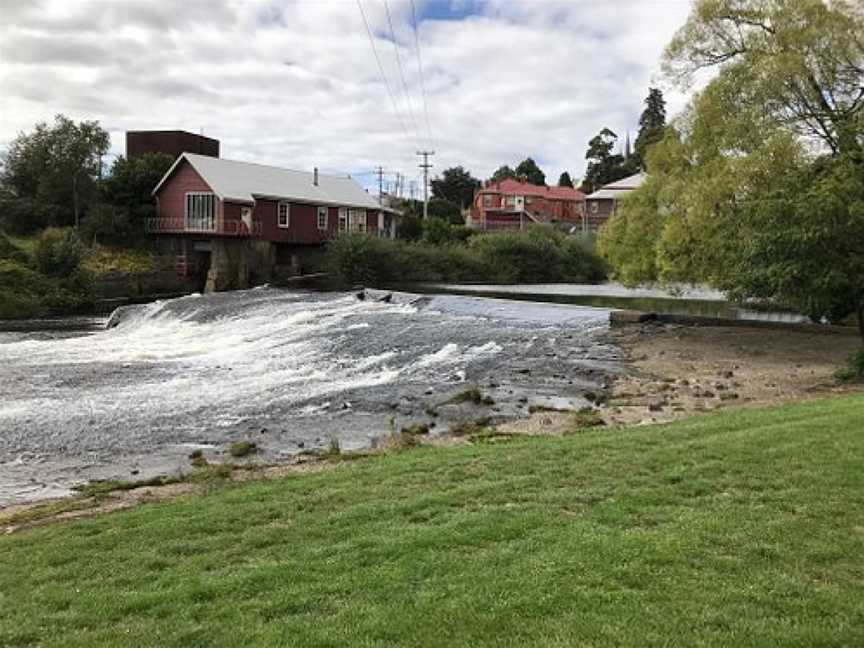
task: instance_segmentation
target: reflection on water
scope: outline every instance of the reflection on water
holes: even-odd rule
[[[438,284],[428,287],[435,291],[456,294],[586,306],[609,309],[617,309],[716,318],[793,323],[810,322],[809,318],[798,313],[742,307],[726,300],[722,293],[697,287],[682,287],[668,291],[659,289],[641,288],[630,289],[614,282],[596,285],[580,284],[493,285],[489,284]]]

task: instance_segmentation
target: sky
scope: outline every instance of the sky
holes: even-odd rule
[[[671,115],[683,108],[688,97],[666,84],[658,72],[662,49],[689,14],[689,0],[413,0],[333,0],[0,0],[0,151],[19,133],[60,113],[77,120],[97,120],[111,133],[113,156],[125,154],[125,130],[182,129],[220,139],[222,157],[353,176],[372,187],[376,167],[418,178],[418,149],[434,150],[432,176],[449,166],[462,165],[478,178],[488,178],[496,168],[533,156],[553,184],[565,169],[576,179],[584,172],[587,142],[604,127],[633,138],[649,85],[663,88]]]

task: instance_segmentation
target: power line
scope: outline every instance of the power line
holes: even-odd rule
[[[381,77],[384,83],[396,116],[399,123],[406,138],[410,139],[410,136],[403,120],[393,93],[374,43],[374,38],[360,0],[356,0],[359,9],[363,20],[372,50],[378,66]]]
[[[428,140],[432,145],[433,141],[429,118],[427,96],[424,77],[419,37],[417,26],[416,6],[414,0],[411,0],[412,16],[412,23],[415,40],[415,49],[418,65],[418,69],[422,92],[423,108]]]
[[[409,91],[406,81],[398,44],[396,40],[392,19],[387,0],[382,0],[383,2],[393,44],[397,65],[408,110],[408,114],[413,126],[419,147],[420,141],[419,131],[413,109]]]

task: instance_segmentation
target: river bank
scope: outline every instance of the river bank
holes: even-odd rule
[[[276,465],[267,465],[267,455],[258,454],[238,460],[212,446],[204,449],[210,461],[234,465],[237,470],[218,473],[219,480],[267,479],[343,466],[347,460],[423,445],[468,445],[523,436],[558,436],[601,424],[627,432],[629,427],[663,423],[717,411],[760,408],[861,392],[863,385],[842,385],[832,375],[858,344],[857,336],[850,334],[714,327],[689,327],[650,323],[600,332],[593,349],[604,349],[606,368],[592,390],[583,385],[582,401],[561,391],[560,386],[586,377],[585,373],[568,373],[554,386],[528,397],[493,382],[480,385],[475,394],[456,384],[445,395],[423,384],[417,393],[421,400],[388,418],[364,416],[368,432],[378,440],[366,446],[349,444],[334,453],[328,445],[330,439],[320,427],[315,442]],[[186,456],[195,448],[183,444],[175,466],[188,477],[162,485],[153,482],[142,488],[130,488],[143,475],[116,474],[112,479],[123,478],[122,490],[70,504],[49,505],[41,515],[39,503],[7,505],[2,515],[29,518],[27,511],[36,509],[36,520],[84,517],[205,490]],[[512,375],[542,383],[553,377],[533,367],[511,367]],[[463,424],[457,435],[443,434],[455,423]],[[337,420],[347,422],[353,413],[345,410]],[[514,413],[501,415],[508,401]],[[267,434],[255,438],[266,448]],[[499,309],[520,307],[498,302]],[[607,371],[611,366],[621,367],[613,375]],[[23,477],[26,466],[18,465]]]

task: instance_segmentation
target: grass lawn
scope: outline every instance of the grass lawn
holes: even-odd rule
[[[828,646],[864,645],[864,397],[855,396],[769,410],[721,413],[663,426],[589,431],[558,438],[534,438],[465,447],[421,448],[365,461],[345,462],[331,471],[219,488],[210,493],[73,523],[57,524],[0,538],[0,645],[107,646]]]

